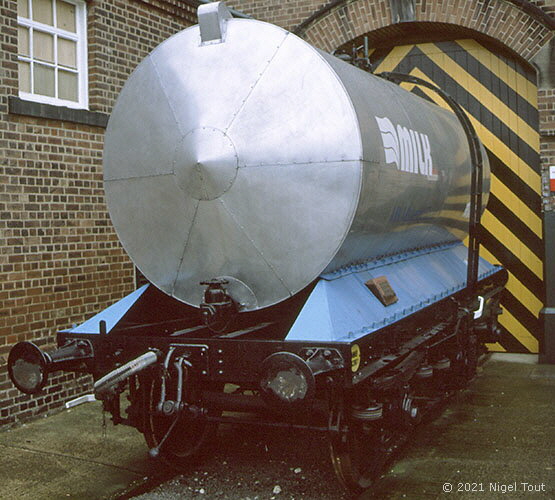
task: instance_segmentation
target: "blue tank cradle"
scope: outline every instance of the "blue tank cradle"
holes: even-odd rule
[[[285,340],[321,342],[350,342],[378,330],[463,289],[466,284],[466,263],[468,250],[462,243],[457,242],[422,250],[400,254],[362,264],[355,265],[322,275],[305,303]],[[151,285],[145,285],[78,326],[65,330],[66,333],[99,334],[99,322],[105,320],[107,334],[111,331]],[[385,307],[365,285],[368,280],[385,275],[398,298],[398,302]],[[499,271],[497,267],[480,258],[479,269],[479,281]]]
[[[100,321],[106,321],[106,331],[108,334],[139,299],[150,285],[144,285],[133,292],[89,319],[79,325],[66,330],[62,330],[63,333],[94,334],[100,334]]]
[[[333,342],[351,342],[394,323],[407,316],[461,290],[466,287],[468,249],[460,241],[432,248],[397,255],[359,265],[352,266],[327,274],[322,275],[302,309],[285,340]],[[398,302],[385,307],[365,285],[369,279],[385,276],[398,297]],[[499,267],[495,266],[480,257],[478,276],[479,281],[499,271]]]

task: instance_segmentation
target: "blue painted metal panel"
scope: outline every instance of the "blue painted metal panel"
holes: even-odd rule
[[[99,334],[99,324],[103,319],[106,323],[107,332],[110,332],[112,329],[122,318],[143,294],[150,285],[146,284],[139,288],[119,301],[113,304],[106,309],[89,319],[80,325],[76,327],[65,330],[62,332],[86,334]]]
[[[378,330],[465,288],[466,280],[468,250],[462,243],[459,242],[418,252],[410,252],[339,270],[322,276],[304,306],[288,334],[285,340],[326,341],[350,342]],[[368,280],[385,275],[398,297],[398,302],[385,307],[365,285]],[[496,272],[497,268],[480,258],[479,269],[479,281]]]

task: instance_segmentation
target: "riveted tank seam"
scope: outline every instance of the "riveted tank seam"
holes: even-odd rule
[[[248,100],[255,88],[258,84],[276,56],[285,41],[290,33],[282,30],[285,34],[285,35],[268,61],[266,65],[262,70],[257,79],[250,87],[250,88],[238,109],[233,115],[230,122],[227,126],[223,131],[226,135],[240,113],[245,107]],[[232,19],[227,22],[243,22],[243,21],[236,19]]]
[[[160,75],[159,70],[153,58],[149,56],[150,57],[150,61],[165,97],[166,97],[167,102],[170,109],[173,117],[176,123],[177,128],[181,135],[182,140],[184,139],[185,135],[175,114],[175,112],[168,95],[168,93]]]
[[[187,238],[185,242],[184,247],[181,258],[177,267],[176,276],[173,283],[172,287],[171,292],[172,297],[175,297],[174,293],[177,282],[179,275],[185,256],[186,251],[190,240],[191,233],[195,223],[201,201],[202,200],[198,200],[196,205],[194,214],[187,234]]]
[[[142,175],[127,177],[121,177],[109,179],[105,179],[104,182],[110,182],[127,180],[136,179],[145,179],[158,177],[165,176],[169,176],[174,175],[173,172],[168,172],[164,173],[160,173],[148,175]]]
[[[234,148],[234,156],[236,160],[236,169],[240,168],[239,167],[239,158],[236,150],[231,139],[225,132],[226,131],[222,131],[223,135],[228,139],[233,146]],[[228,185],[225,189],[220,196],[228,192],[231,188],[235,179],[235,176],[234,179],[230,181]]]
[[[263,252],[257,247],[253,239],[250,237],[245,228],[236,218],[226,205],[224,201],[220,197],[219,201],[225,210],[230,216],[237,226],[243,233],[247,239],[266,264],[271,271],[272,271],[279,281],[289,293],[291,297],[294,293],[290,289],[284,282],[277,272],[277,271],[271,264],[264,256]]]
[[[172,167],[172,174],[175,178],[176,177],[175,170],[175,168],[177,157],[178,148],[182,145],[182,143],[185,139],[185,137],[187,137],[182,135],[181,139],[178,143],[174,149],[173,157],[172,162],[171,169]]]
[[[326,160],[318,161],[296,162],[292,163],[297,166],[310,165],[319,164],[317,165],[327,164],[331,164],[348,163],[361,162],[361,159],[344,159],[340,160]],[[244,169],[262,167],[286,167],[291,165],[291,163],[256,163],[258,164],[244,165],[237,167],[240,169]],[[376,163],[378,162],[372,161],[365,161],[362,163]]]
[[[313,51],[329,70],[333,75],[335,79],[342,89],[344,94],[346,97],[349,104],[349,108],[351,112],[351,116],[356,124],[358,132],[358,140],[359,158],[355,161],[364,161],[362,135],[357,113],[354,104],[348,91],[344,83],[335,70],[322,54],[324,52],[314,47],[303,40],[299,39],[307,45],[307,47]],[[361,177],[361,184],[362,182],[362,175]]]
[[[151,63],[162,90],[165,96],[174,119],[176,123],[176,126],[181,135],[181,140],[184,140],[186,135],[182,129],[178,119],[177,118],[174,109],[171,104],[167,90],[160,75],[159,70],[153,59],[151,58]],[[187,238],[185,242],[183,252],[181,258],[177,267],[176,276],[173,283],[171,291],[171,295],[174,296],[175,289],[186,251],[189,243],[192,230],[194,226],[200,203],[199,200],[196,205],[194,214],[187,234]],[[172,164],[173,169],[172,173],[175,177],[175,158]]]
[[[363,181],[364,159],[362,133],[355,107],[350,95],[344,83],[335,70],[322,54],[324,52],[309,44],[296,35],[292,35],[303,41],[309,49],[313,51],[328,69],[331,74],[332,74],[342,90],[347,101],[351,112],[351,118],[356,125],[358,142],[359,159],[355,160],[360,164],[358,172],[358,188],[356,196],[352,196],[352,203],[349,211],[348,224],[344,234],[341,240],[332,254],[328,264],[332,261],[343,246],[349,234],[355,218],[361,196],[363,185]],[[315,278],[321,274],[327,266],[325,266]]]
[[[112,129],[112,117],[116,115],[115,111],[118,105],[118,100],[116,100],[113,108],[107,123],[105,132],[104,137],[108,137],[111,133]],[[149,62],[152,66],[158,78],[162,90],[167,97],[167,95],[160,79],[151,54],[149,54],[144,58],[143,63]],[[103,182],[114,180],[122,180],[135,178],[150,177],[155,177],[158,175],[148,176],[138,176],[126,178],[108,179],[106,178],[107,172],[104,166],[104,159],[103,161]],[[127,82],[131,81],[134,76],[138,72],[140,65],[138,65],[131,73],[128,78],[124,85],[125,86]],[[172,115],[178,127],[177,120],[168,100],[168,106],[172,112]],[[103,158],[106,152],[106,141],[103,150]],[[169,39],[165,41],[162,43],[166,43]]]

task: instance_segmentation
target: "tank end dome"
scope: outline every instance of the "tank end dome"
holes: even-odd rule
[[[228,136],[220,130],[210,127],[201,127],[190,131],[176,147],[173,163],[173,171],[177,186],[183,191],[196,200],[213,200],[218,198],[226,192],[232,186],[237,174],[238,160],[234,145]]]

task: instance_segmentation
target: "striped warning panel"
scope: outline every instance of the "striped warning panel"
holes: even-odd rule
[[[374,50],[370,56],[376,72],[396,71],[415,75],[433,82],[451,95],[467,112],[488,153],[491,166],[491,192],[487,208],[482,218],[481,239],[483,256],[492,262],[502,264],[509,272],[509,280],[502,299],[504,313],[499,317],[503,333],[499,343],[490,345],[491,350],[515,352],[537,352],[541,326],[538,316],[543,304],[543,253],[541,207],[541,188],[536,77],[534,72],[510,56],[503,55],[474,40],[461,40],[414,44]],[[409,90],[444,105],[432,91],[404,84]]]

